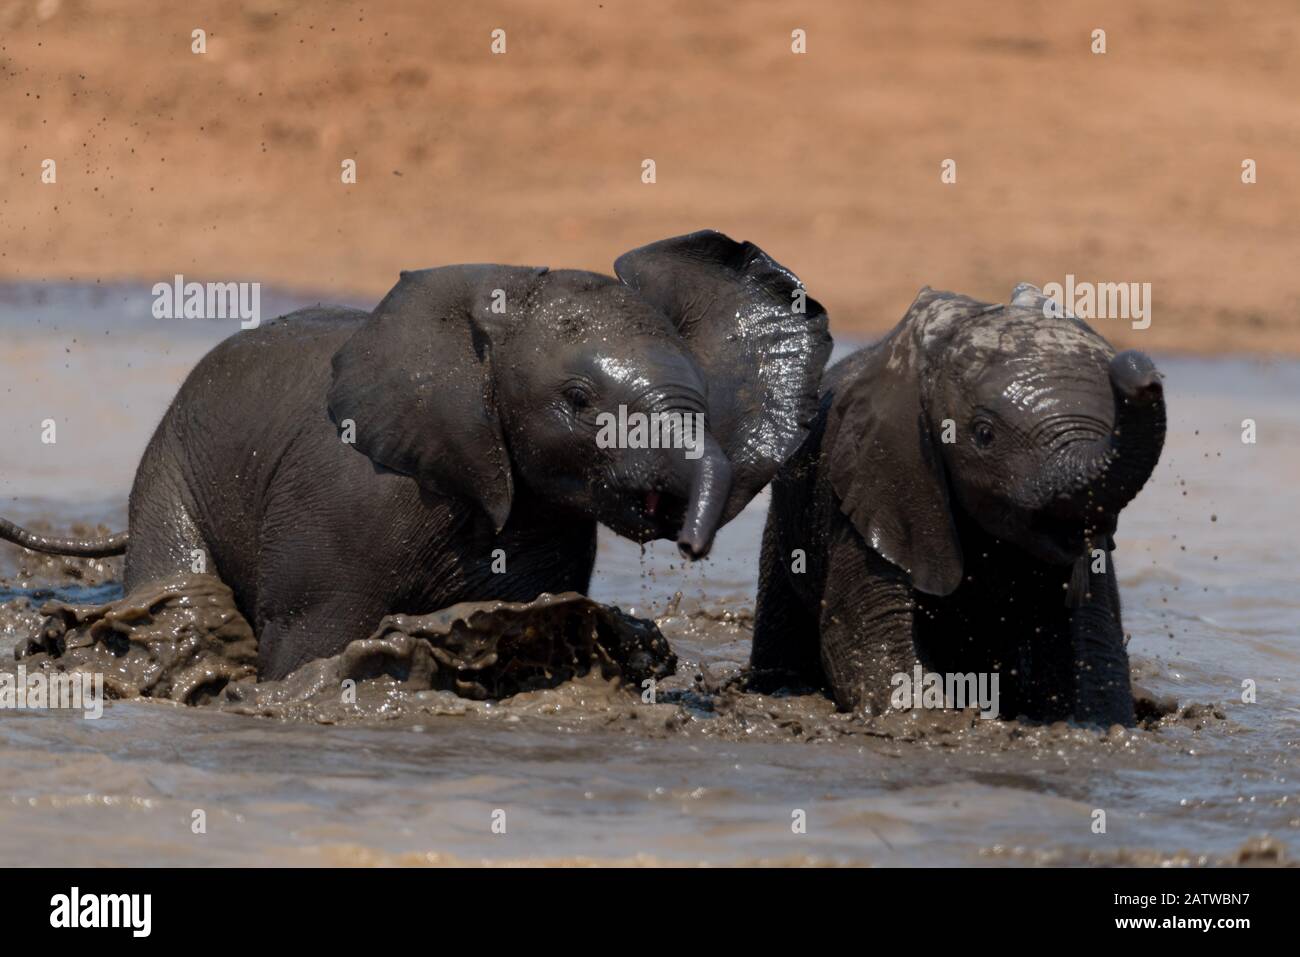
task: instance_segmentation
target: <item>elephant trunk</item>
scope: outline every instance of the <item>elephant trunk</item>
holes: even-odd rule
[[[1109,439],[1077,452],[1057,475],[1064,476],[1054,491],[1057,504],[1086,510],[1089,525],[1111,531],[1116,516],[1137,494],[1153,472],[1163,446],[1166,427],[1166,417],[1161,378],[1152,361],[1144,353],[1130,350],[1118,354],[1110,362],[1109,371],[1115,406],[1114,424]]]
[[[1135,497],[1153,472],[1162,450],[1166,431],[1166,414],[1161,377],[1151,360],[1141,352],[1130,350],[1118,354],[1109,365],[1116,406],[1112,443],[1113,460],[1106,472],[1096,497],[1098,504],[1109,512],[1118,512]]]
[[[703,558],[708,554],[715,534],[720,524],[730,491],[732,479],[731,464],[713,436],[705,431],[701,456],[695,463],[683,524],[678,536],[678,548],[683,557],[692,560]]]

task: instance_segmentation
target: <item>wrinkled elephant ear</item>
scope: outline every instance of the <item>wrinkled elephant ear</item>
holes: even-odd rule
[[[671,318],[707,379],[707,424],[733,466],[732,488],[720,522],[728,522],[769,482],[782,463],[799,447],[817,410],[820,377],[832,346],[826,311],[805,290],[797,277],[750,242],[739,243],[716,231],[704,230],[637,248],[619,257],[614,266],[619,279]]]
[[[401,273],[401,279],[333,358],[333,379],[328,394],[329,414],[346,440],[350,421],[356,448],[380,465],[412,477],[432,493],[461,497],[479,505],[499,532],[509,515],[513,493],[511,466],[496,409],[490,365],[490,332],[494,321],[510,321],[513,305],[524,303],[532,286],[546,269],[469,264]]]
[[[873,550],[908,573],[915,588],[928,594],[948,595],[960,585],[963,572],[962,552],[951,509],[943,459],[927,405],[927,392],[938,356],[961,320],[990,308],[985,303],[924,287],[898,326],[868,354],[855,376],[836,393],[832,403],[828,430],[834,429],[834,447],[829,450],[831,484],[844,513]]]

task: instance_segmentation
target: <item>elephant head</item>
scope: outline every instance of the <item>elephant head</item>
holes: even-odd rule
[[[1120,510],[1138,493],[1157,463],[1166,430],[1161,378],[1150,359],[1136,351],[1118,353],[1082,321],[1064,314],[1036,288],[1022,283],[1008,305],[993,305],[925,287],[890,336],[869,353],[856,381],[836,396],[831,414],[839,425],[830,463],[832,485],[852,523],[879,554],[909,573],[914,587],[929,594],[948,595],[961,584],[964,560],[952,509],[959,506],[992,536],[1013,543],[1040,561],[1060,565],[1073,563],[1092,547],[1107,547]]]
[[[407,273],[335,356],[328,406],[336,424],[353,421],[356,447],[379,465],[411,476],[430,491],[474,502],[498,531],[506,524],[518,489],[525,488],[545,507],[594,519],[636,541],[674,537],[690,559],[707,555],[716,530],[744,507],[801,441],[814,414],[821,371],[831,348],[825,312],[794,276],[751,243],[738,243],[715,231],[702,231],[635,249],[616,260],[617,279],[586,271],[466,264]]]

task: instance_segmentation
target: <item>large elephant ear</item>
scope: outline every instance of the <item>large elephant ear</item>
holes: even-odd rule
[[[727,455],[733,467],[732,488],[721,521],[729,521],[769,482],[779,467],[799,447],[817,410],[820,378],[832,345],[826,312],[806,291],[798,278],[752,243],[737,242],[714,230],[704,230],[634,249],[615,260],[615,272],[623,282],[671,318],[707,379],[707,425]]]
[[[432,493],[462,497],[479,505],[499,532],[509,516],[513,492],[511,467],[496,409],[490,363],[490,334],[495,322],[510,321],[546,268],[466,265],[407,272],[333,358],[333,379],[328,394],[329,413],[346,441],[350,432],[356,447],[380,466],[411,476]]]
[[[945,469],[927,401],[937,362],[958,323],[989,308],[986,304],[924,287],[898,326],[883,341],[865,351],[855,373],[835,392],[827,428],[836,436],[829,452],[831,484],[842,510],[873,550],[908,573],[915,588],[928,594],[948,595],[960,585],[963,572],[962,551],[951,509]]]

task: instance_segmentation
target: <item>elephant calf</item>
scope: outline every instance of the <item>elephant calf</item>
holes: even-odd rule
[[[313,307],[226,339],[199,362],[177,394],[144,453],[131,494],[128,535],[97,541],[52,540],[0,521],[0,536],[39,550],[88,555],[125,552],[127,592],[190,570],[196,554],[228,585],[258,636],[259,676],[273,679],[366,635],[389,613],[427,613],[466,600],[530,601],[543,592],[586,591],[595,556],[597,522],[638,541],[675,537],[687,558],[705,556],[717,529],[740,512],[802,440],[815,413],[819,378],[830,348],[826,314],[792,274],[753,245],[703,231],[634,249],[615,262],[618,279],[590,272],[493,265],[450,266],[407,273],[373,311]],[[598,441],[609,422],[703,423],[675,443],[652,440],[636,423],[623,441]]]
[[[998,673],[1002,716],[1132,725],[1134,709],[1112,554],[1117,517],[1152,474],[1164,442],[1165,416],[1161,377],[1141,352],[1116,352],[1084,323],[1054,310],[1038,289],[1018,285],[1010,305],[992,305],[925,287],[889,336],[834,365],[824,376],[821,410],[808,438],[776,476],[764,535],[750,680],[760,690],[800,681],[829,689],[840,709],[886,710],[899,673]]]

